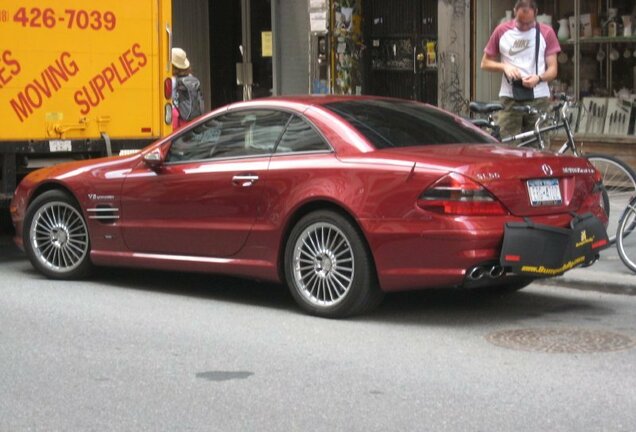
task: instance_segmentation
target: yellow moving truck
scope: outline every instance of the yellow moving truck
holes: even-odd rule
[[[1,175],[0,207],[6,207],[20,178],[30,170],[62,161],[108,155],[141,148],[150,142],[171,132],[171,4],[170,0],[39,0],[35,1],[3,0],[0,4],[0,140]]]

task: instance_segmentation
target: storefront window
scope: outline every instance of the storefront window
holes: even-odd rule
[[[580,113],[575,120],[577,136],[600,136],[599,141],[612,137],[636,138],[636,5],[633,0],[539,0],[538,20],[553,27],[563,49],[557,58],[559,69],[558,78],[551,83],[552,94],[565,93],[579,101]],[[496,2],[492,0],[477,0],[475,47],[480,57],[490,32],[503,20],[512,19],[514,0]],[[477,84],[484,88],[476,92],[476,99],[496,99],[500,77],[490,73],[476,70]],[[485,6],[490,13],[479,12],[481,6]],[[477,70],[480,65],[477,58]]]
[[[552,14],[552,24],[557,32],[563,51],[558,55],[559,69],[559,78],[552,83],[553,93],[564,92],[580,100],[580,115],[575,129],[578,134],[616,136],[635,136],[634,124],[636,93],[636,60],[633,53],[636,48],[636,37],[632,29],[632,21],[636,8],[632,0],[556,0],[546,3],[546,12]]]

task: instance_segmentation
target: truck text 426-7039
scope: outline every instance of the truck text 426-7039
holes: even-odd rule
[[[79,0],[25,2],[16,0],[8,0],[0,3],[0,40],[4,41],[0,50],[0,117],[4,121],[0,130],[0,207],[6,207],[20,178],[33,169],[64,161],[89,158],[135,150],[171,132],[171,88],[164,83],[170,80],[171,4],[170,0],[117,0],[106,2]]]

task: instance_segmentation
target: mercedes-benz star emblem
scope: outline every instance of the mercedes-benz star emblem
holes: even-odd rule
[[[542,167],[542,169],[545,175],[550,176],[553,174],[553,169],[547,164],[543,164]]]

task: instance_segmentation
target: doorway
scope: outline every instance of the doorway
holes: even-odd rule
[[[395,97],[416,100],[437,105],[437,52],[436,54],[438,11],[437,0],[400,0],[400,5],[384,0],[369,0],[364,10],[366,40],[371,52],[367,55],[365,93],[373,95]]]
[[[271,0],[211,0],[209,10],[210,32],[210,60],[212,109],[233,102],[251,98],[264,97],[272,94],[273,80],[272,55],[272,35]],[[236,83],[239,77],[241,84]]]

